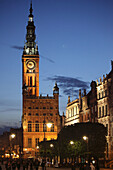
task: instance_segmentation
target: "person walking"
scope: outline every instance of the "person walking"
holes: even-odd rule
[[[95,167],[91,162],[90,166],[91,170],[95,170]]]
[[[37,159],[36,161],[35,159],[34,166],[36,169],[37,170],[38,170],[38,168],[40,163]]]
[[[42,170],[46,170],[45,165],[45,160],[43,158],[42,162],[41,167],[42,165]]]

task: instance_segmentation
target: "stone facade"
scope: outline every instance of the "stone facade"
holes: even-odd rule
[[[70,101],[70,98],[69,98],[66,110],[66,114],[65,125],[68,125],[80,122],[97,122],[103,124],[107,129],[107,133],[106,140],[107,138],[106,157],[108,159],[113,159],[113,61],[110,63],[112,64],[112,68],[109,74],[105,76],[103,76],[103,81],[100,77],[100,81],[97,80],[97,82],[93,81],[91,83],[91,89],[87,95],[85,89],[83,94],[81,94],[81,90],[79,90],[79,99],[74,100],[74,101]],[[75,101],[78,101],[78,111],[79,109],[78,118],[79,118],[77,122],[76,119],[76,117],[73,117],[71,113],[70,116],[70,118],[68,114],[70,111],[70,105],[72,109],[73,107],[74,109]],[[70,120],[69,124],[66,122]]]
[[[107,129],[107,137],[106,135],[107,143],[107,148],[106,157],[109,159],[113,159],[113,62],[111,62],[112,66],[112,69],[108,75],[104,76],[103,77],[103,81],[100,77],[100,81],[97,80],[97,98],[98,114],[98,122],[104,124],[104,125]]]
[[[68,102],[66,110],[65,126],[66,125],[67,126],[75,123],[79,123],[79,100],[77,99],[71,102],[70,101],[70,97],[68,97]]]

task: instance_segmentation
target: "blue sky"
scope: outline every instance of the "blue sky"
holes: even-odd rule
[[[39,52],[42,57],[40,57],[40,94],[45,95],[52,95],[52,91],[55,81],[57,80],[60,90],[60,115],[64,111],[65,113],[68,95],[72,96],[72,99],[75,99],[79,88],[87,88],[88,92],[88,86],[90,82],[109,72],[111,68],[111,60],[113,60],[113,0],[33,0],[33,12],[36,29],[36,41],[38,42]],[[26,33],[26,27],[28,19],[30,3],[30,0],[0,0],[0,61],[1,59],[0,76],[1,79],[0,84],[0,126],[7,125],[18,125],[21,120],[22,108],[22,64],[21,60],[22,54],[22,50],[18,50],[13,46],[23,47],[24,45]],[[48,57],[51,60],[47,60]]]

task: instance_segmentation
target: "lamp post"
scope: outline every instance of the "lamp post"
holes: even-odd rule
[[[89,158],[88,153],[89,155],[88,151],[89,153],[89,145],[88,147],[89,138],[87,136],[83,136],[83,140],[85,140],[87,144],[87,152],[88,160]]]
[[[51,128],[52,124],[53,123],[48,122],[46,125],[45,118],[44,116],[44,151],[45,163],[46,165],[46,137],[45,139],[46,126],[49,128]],[[45,170],[46,170],[46,166],[45,165]]]
[[[16,135],[15,134],[11,134],[9,135],[10,147],[10,156],[11,158],[12,149],[12,145],[11,140],[15,138]]]

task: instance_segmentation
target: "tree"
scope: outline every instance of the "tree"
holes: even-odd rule
[[[79,123],[69,126],[65,126],[60,132],[58,138],[59,148],[59,152],[62,159],[68,156],[70,156],[71,158],[72,153],[74,157],[78,156],[79,155],[83,155],[89,152],[90,155],[94,157],[104,157],[104,155],[106,144],[106,129],[104,126],[104,125],[97,123],[93,123],[87,122],[89,123]],[[83,136],[87,136],[88,137],[88,141],[87,142],[83,140]],[[72,146],[69,145],[69,143],[71,140],[74,141],[74,145]],[[88,147],[88,150],[87,149]]]

